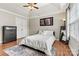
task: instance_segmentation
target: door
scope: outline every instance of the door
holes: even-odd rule
[[[17,32],[17,38],[25,37],[27,33],[27,20],[23,18],[19,17],[17,17],[16,20]]]

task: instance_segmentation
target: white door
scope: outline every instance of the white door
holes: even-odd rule
[[[25,37],[27,33],[27,23],[25,19],[18,17],[16,19],[17,33],[17,38]]]

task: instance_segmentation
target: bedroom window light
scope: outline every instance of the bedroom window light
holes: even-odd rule
[[[70,26],[69,24],[70,28],[70,35],[74,37],[76,39],[78,39],[79,37],[79,30],[78,32],[79,28],[78,30],[79,26],[78,21],[79,23],[78,18],[79,9],[78,11],[79,8],[79,4],[72,4],[70,7],[70,17],[69,15],[70,21]],[[77,9],[77,7],[78,7],[78,8]],[[77,14],[77,12],[78,12],[78,13]]]
[[[77,30],[78,34],[77,32],[78,36],[78,40],[79,38],[79,22],[78,25],[78,32]]]
[[[70,4],[69,13],[69,30],[70,34],[69,32],[70,38],[70,43],[69,44],[72,48],[70,49],[74,49],[73,50],[76,55],[79,55],[79,50],[78,52],[79,48],[79,3],[78,5],[73,3]]]
[[[79,18],[79,3],[76,4],[77,8],[76,6],[77,10],[76,11],[77,15],[77,18]]]
[[[75,35],[77,38],[77,22],[73,25],[75,25]]]

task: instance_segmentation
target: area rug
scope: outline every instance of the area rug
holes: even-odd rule
[[[8,54],[10,56],[48,56],[46,54],[40,51],[30,48],[26,46],[21,45],[23,46],[21,46],[17,45],[9,48],[4,49],[4,52]],[[52,56],[56,55],[55,54],[55,49],[54,48],[50,51],[52,52]]]

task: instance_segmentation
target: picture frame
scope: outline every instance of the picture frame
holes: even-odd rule
[[[52,26],[53,24],[53,17],[47,17],[49,18],[44,18],[40,19],[40,26]]]

